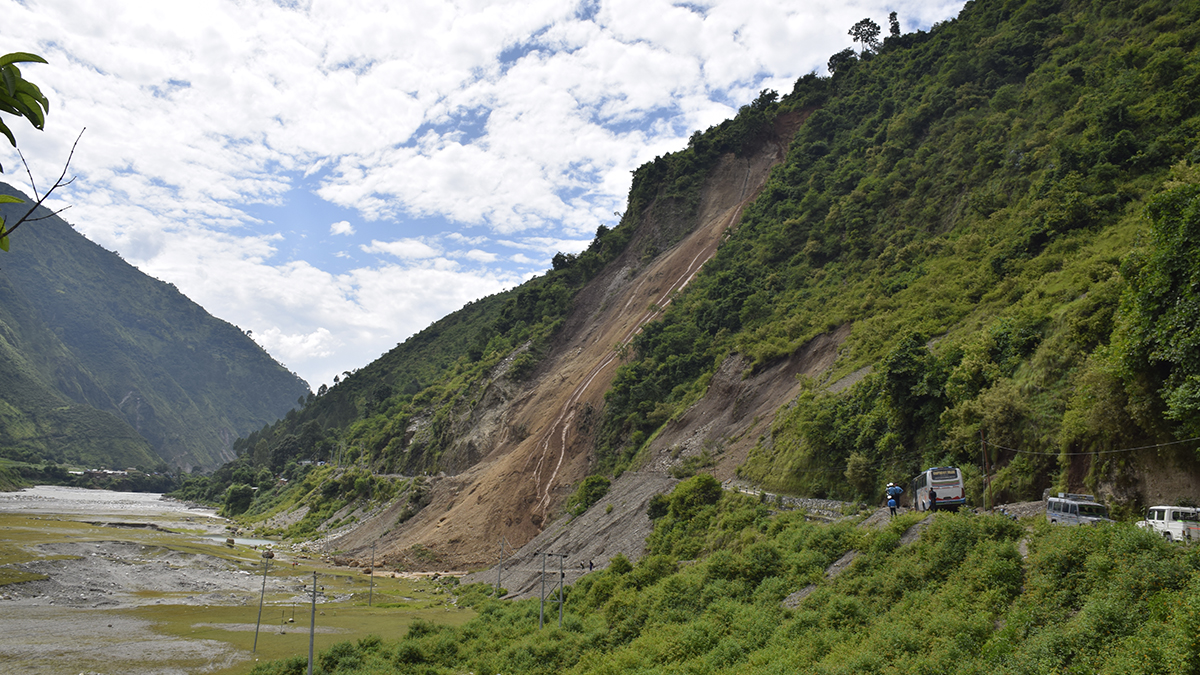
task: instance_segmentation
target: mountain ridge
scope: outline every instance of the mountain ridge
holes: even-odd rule
[[[16,379],[0,396],[5,401],[4,444],[11,459],[151,467],[162,462],[189,471],[194,467],[212,468],[233,458],[233,440],[286,413],[309,389],[303,381],[278,364],[238,328],[214,318],[168,283],[152,279],[73,230],[67,222],[55,215],[22,228],[0,263],[4,302],[5,365],[0,371]],[[72,429],[50,419],[63,407],[106,427]],[[0,183],[2,192],[26,199],[21,192]],[[86,448],[99,442],[106,447],[98,456]],[[6,215],[23,205],[6,205]],[[44,208],[34,216],[50,215]]]

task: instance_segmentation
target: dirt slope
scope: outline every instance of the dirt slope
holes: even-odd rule
[[[555,583],[561,563],[567,585],[593,569],[603,569],[619,552],[635,563],[645,552],[645,538],[653,527],[647,513],[650,500],[654,495],[671,490],[677,481],[660,472],[625,472],[615,481],[607,495],[578,518],[562,517],[514,553],[506,546],[503,567],[499,570],[495,567],[464,577],[462,583],[483,582],[495,585],[499,573],[501,587],[508,589],[508,598],[538,597],[541,592],[543,561],[546,566],[545,582],[548,589]],[[493,548],[493,563],[499,556],[499,546]],[[542,553],[557,554],[563,558],[551,556],[543,560]]]
[[[740,355],[731,355],[715,374],[705,397],[668,426],[652,443],[653,458],[648,469],[664,470],[684,459],[707,452],[716,462],[714,474],[722,481],[734,478],[736,467],[744,462],[760,435],[769,434],[775,412],[799,393],[801,385],[798,375],[816,377],[829,369],[836,358],[838,349],[850,332],[850,325],[846,324],[835,331],[818,337],[789,358],[749,376],[744,376],[751,364]]]
[[[557,513],[573,484],[587,475],[594,425],[619,362],[614,346],[626,342],[670,304],[672,294],[686,286],[717,249],[727,230],[735,225],[743,208],[762,186],[771,168],[783,158],[787,143],[802,118],[796,116],[779,120],[777,138],[749,157],[726,156],[705,185],[698,210],[688,218],[676,204],[658,202],[643,215],[643,225],[624,253],[578,295],[576,306],[531,384],[521,390],[499,376],[475,397],[480,403],[457,420],[463,437],[443,463],[460,470],[435,482],[430,504],[415,517],[398,527],[391,509],[374,516],[352,531],[330,545],[360,559],[372,541],[378,540],[384,563],[438,569],[474,569],[493,563],[501,537],[518,547],[532,540]],[[795,383],[794,373],[804,366],[793,364],[771,372],[788,383],[782,388],[762,380],[756,392],[771,389],[772,395],[753,394],[756,409],[778,404]],[[644,265],[645,252],[666,249]],[[421,546],[423,564],[411,555],[415,545]],[[711,433],[728,435],[724,428]]]

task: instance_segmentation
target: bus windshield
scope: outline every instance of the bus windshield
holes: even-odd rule
[[[959,477],[958,469],[953,468],[937,468],[929,471],[931,480],[937,482],[951,482],[958,481]]]

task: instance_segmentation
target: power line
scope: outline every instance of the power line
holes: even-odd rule
[[[1159,448],[1192,442],[1200,441],[1200,436],[1182,440],[1143,446],[1115,449],[1080,452],[1042,452],[1016,449],[989,442],[983,441],[986,445],[1003,450],[1020,454],[1046,456],[1077,456],[1120,453]]]

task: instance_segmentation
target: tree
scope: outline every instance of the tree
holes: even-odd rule
[[[36,129],[43,130],[45,122],[45,115],[49,110],[49,102],[36,85],[24,79],[16,63],[47,63],[41,56],[23,52],[15,52],[0,56],[0,79],[4,86],[0,90],[0,112],[6,113],[26,118]],[[0,117],[0,133],[7,137],[14,149],[17,145],[15,136],[6,124],[4,118]],[[0,174],[4,171],[0,165]]]
[[[875,49],[878,45],[878,38],[881,32],[880,26],[867,17],[853,25],[848,34],[861,44],[860,55],[864,53],[869,49]]]
[[[846,65],[857,60],[857,57],[851,48],[847,48],[833,55],[828,59],[827,67],[831,75],[835,73]]]
[[[559,252],[552,257],[552,269],[557,270],[561,270],[569,268],[575,263],[577,258],[574,254]]]
[[[890,37],[897,38],[901,36],[900,25],[898,19],[897,12],[893,11],[889,15]]]
[[[42,57],[24,52],[15,52],[0,56],[0,111],[27,119],[36,129],[43,130],[45,122],[45,115],[49,109],[48,100],[36,85],[24,79],[16,63],[48,63]],[[10,226],[6,226],[5,219],[0,215],[0,250],[9,251],[9,235],[25,222],[31,222],[57,215],[62,210],[34,218],[29,216],[57,189],[71,183],[74,179],[66,179],[66,173],[75,149],[74,145],[59,178],[49,190],[40,196],[26,162],[26,169],[35,198],[34,204]],[[15,135],[0,116],[0,132],[9,140],[13,147],[17,147]],[[25,201],[10,195],[0,195],[0,204],[8,203],[19,204]],[[0,174],[4,169],[0,165]]]
[[[245,512],[254,500],[254,490],[250,485],[242,483],[230,485],[227,490],[224,499],[224,514],[227,516],[235,516]]]
[[[606,495],[610,487],[610,480],[603,476],[595,475],[584,479],[573,495],[567,501],[567,512],[574,516],[581,515]]]
[[[1200,269],[1195,252],[1200,243],[1200,183],[1169,183],[1170,189],[1152,198],[1147,207],[1154,243],[1147,251],[1134,251],[1122,264],[1122,274],[1129,282],[1118,313],[1123,319],[1114,336],[1115,354],[1123,368],[1124,380],[1135,389],[1157,390],[1165,406],[1164,417],[1179,423],[1186,435],[1200,435]],[[1200,178],[1196,171],[1189,179]]]

